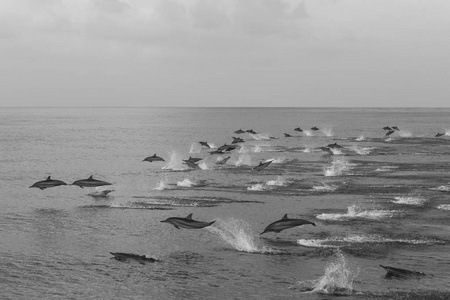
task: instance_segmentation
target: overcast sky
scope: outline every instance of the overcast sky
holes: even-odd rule
[[[308,106],[381,107],[387,106],[428,107],[450,107],[450,1],[445,0],[0,0],[0,106]]]

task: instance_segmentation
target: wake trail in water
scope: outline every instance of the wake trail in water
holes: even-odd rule
[[[213,226],[206,227],[206,229],[222,238],[228,244],[238,251],[252,253],[273,254],[280,253],[280,250],[275,250],[265,246],[260,246],[256,243],[254,239],[254,235],[251,229],[249,224],[242,220],[238,219],[231,218],[227,220],[217,219]]]
[[[399,211],[381,210],[364,210],[355,204],[347,208],[348,209],[347,213],[340,214],[323,213],[315,217],[318,219],[333,221],[340,221],[352,219],[366,219],[377,220],[385,218],[391,217]]]
[[[347,159],[341,157],[339,158],[334,158],[331,164],[331,166],[326,167],[324,170],[324,176],[330,177],[331,176],[340,176],[344,175],[349,174],[348,172],[356,166],[356,164],[350,163],[349,163]]]

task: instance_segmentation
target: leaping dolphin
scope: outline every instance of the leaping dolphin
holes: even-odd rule
[[[383,127],[382,129],[390,131],[391,129],[392,131],[392,128],[388,126]]]
[[[233,133],[237,134],[241,134],[246,132],[241,129],[238,130]]]
[[[436,137],[440,137],[445,135],[445,133],[438,133],[434,136]]]
[[[233,137],[232,136],[233,140],[232,144],[240,143],[245,142],[242,138],[238,137]]]
[[[247,133],[256,134],[258,134],[254,131],[252,130],[254,129],[249,129],[251,130],[246,130]]]
[[[60,180],[55,180],[50,178],[52,177],[48,176],[46,180],[36,182],[31,186],[28,188],[38,188],[42,190],[49,188],[63,185],[67,185],[68,184]]]
[[[231,151],[237,148],[237,145],[227,145],[225,142],[225,144],[221,146],[217,149],[217,151],[228,152],[226,151]]]
[[[203,146],[208,147],[206,148],[211,148],[211,147],[207,142],[203,142],[202,141],[198,142]]]
[[[399,131],[400,129],[396,126],[394,126],[390,127],[394,130],[395,130]]]
[[[230,156],[223,158],[217,161],[216,160],[216,164],[225,164],[230,158]]]
[[[272,163],[272,160],[268,161],[263,163],[263,162],[258,163],[260,164],[252,168],[252,170],[260,171],[262,170]]]
[[[394,277],[398,277],[403,278],[411,276],[422,276],[426,275],[425,273],[416,271],[412,271],[404,269],[391,267],[389,266],[384,266],[380,264],[380,267],[384,268],[387,272],[385,276],[387,278]]]
[[[194,163],[195,163],[202,160],[202,158],[194,158],[190,156],[189,159],[185,160],[182,161],[190,161]]]
[[[86,187],[95,187],[108,185],[112,185],[112,184],[105,181],[104,181],[93,179],[93,178],[92,174],[88,179],[84,179],[78,180],[72,183],[72,185],[75,185],[81,187],[81,188]]]
[[[151,262],[153,263],[159,261],[159,260],[152,257],[146,257],[146,255],[141,255],[130,253],[125,253],[117,252],[115,253],[111,252],[109,253],[113,255],[113,258],[119,261],[125,261],[129,259],[132,259],[141,262]]]
[[[330,148],[340,149],[344,147],[340,145],[339,146],[336,142],[333,144],[328,144],[327,147]]]
[[[294,131],[303,132],[303,130],[299,127],[298,127],[294,129]]]
[[[207,227],[211,225],[215,222],[215,220],[211,222],[205,222],[197,221],[192,219],[192,213],[187,216],[187,217],[183,218],[177,217],[171,217],[165,220],[161,221],[162,222],[166,222],[172,224],[175,228],[180,229],[180,228],[191,229],[199,229]]]
[[[320,147],[318,148],[322,150],[322,151],[332,155],[334,155],[334,154],[330,148],[328,147]]]
[[[287,133],[284,133],[284,136],[287,137],[291,137],[293,136]]]
[[[156,155],[156,153],[152,156],[146,157],[143,161],[153,162],[154,161],[165,161],[164,159]]]
[[[267,226],[264,230],[260,235],[261,235],[267,232],[273,232],[278,233],[286,229],[287,229],[307,224],[312,224],[310,225],[316,226],[315,223],[302,219],[289,219],[286,213],[283,218],[280,220],[274,222]]]
[[[311,128],[311,130],[316,131],[320,130],[319,129],[319,128],[315,126]]]
[[[201,169],[199,165],[198,166],[195,162],[188,160],[183,160],[184,162],[184,164],[188,165],[190,168],[195,169]]]
[[[385,136],[389,136],[395,132],[394,130],[389,130],[385,135]]]
[[[114,191],[115,190],[111,190],[107,189],[108,190],[95,190],[88,194],[89,195],[93,197],[108,197],[108,194]]]

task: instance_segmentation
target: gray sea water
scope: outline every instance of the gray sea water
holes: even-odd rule
[[[0,299],[333,299],[450,299],[450,279],[450,109],[222,108],[0,108],[0,206]],[[40,190],[29,186],[50,176],[68,183],[91,176],[113,184],[95,189],[66,185]],[[317,226],[306,225],[260,235],[267,225],[285,216],[313,221]],[[207,222],[215,220],[214,225],[198,230],[180,229],[161,221],[171,217],[185,217],[191,213],[194,219]],[[427,275],[402,278],[387,278],[380,264],[422,272]],[[126,252],[157,258],[159,262],[117,261],[109,252]],[[209,154],[224,143],[231,144],[233,136],[245,139],[235,150],[223,155]],[[181,161],[189,156],[202,158],[199,169],[191,169]],[[344,146],[331,155],[317,148],[332,143]],[[99,189],[114,189],[106,198],[90,196]],[[261,172],[251,169],[267,159],[273,162]],[[386,138],[383,126],[398,126],[399,130]],[[163,162],[142,162],[155,153],[163,158]],[[253,129],[257,134],[234,134],[237,129]],[[207,141],[214,149],[203,148],[198,141]],[[229,156],[225,165],[216,164],[217,159]],[[304,132],[293,131],[300,126]],[[439,132],[446,135],[434,137]]]

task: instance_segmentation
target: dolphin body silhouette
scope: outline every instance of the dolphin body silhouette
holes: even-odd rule
[[[242,134],[246,132],[241,129],[238,130],[233,133],[238,134]]]
[[[280,220],[274,222],[267,226],[264,230],[260,235],[261,235],[267,232],[273,232],[278,233],[286,229],[287,229],[307,224],[312,224],[310,225],[316,226],[315,223],[302,219],[289,219],[286,213],[283,218]]]
[[[391,129],[392,131],[392,128],[388,126],[383,127],[382,129],[390,131]]]
[[[284,136],[287,137],[291,137],[293,136],[287,133],[284,133]]]
[[[203,142],[202,141],[198,142],[203,146],[208,147],[206,148],[211,148],[211,147],[207,142]]]
[[[75,185],[81,187],[81,188],[86,187],[95,187],[108,185],[112,185],[112,184],[105,181],[104,181],[93,179],[93,178],[92,174],[88,179],[84,179],[78,180],[72,183],[72,185]]]
[[[331,155],[335,155],[334,154],[330,148],[331,147],[320,147],[318,148],[322,150],[322,151],[327,153]]]
[[[422,272],[406,270],[407,269],[396,268],[388,266],[384,266],[380,264],[380,267],[384,268],[387,272],[385,276],[387,278],[395,277],[400,278],[404,278],[414,276],[425,276],[426,274]]]
[[[446,134],[444,133],[438,133],[434,136],[436,137],[440,137]]]
[[[107,189],[108,190],[103,190],[101,191],[95,190],[92,192],[87,195],[89,195],[93,197],[108,197],[108,194],[114,191],[115,190],[111,190]]]
[[[336,142],[333,144],[328,144],[327,147],[330,148],[340,149],[344,147],[340,145],[339,146]]]
[[[216,164],[225,164],[230,158],[230,156],[226,157],[220,160],[216,161]]]
[[[252,170],[260,171],[262,170],[272,163],[272,160],[268,161],[263,163],[263,162],[258,163],[260,164],[252,168]]]
[[[188,160],[183,160],[184,162],[184,164],[188,165],[190,168],[195,169],[201,169],[199,165],[198,166],[195,162]]]
[[[204,159],[200,158],[194,158],[190,156],[189,159],[185,160],[182,161],[189,161],[195,163]]]
[[[254,134],[258,134],[252,129],[248,130],[246,130],[247,133]]]
[[[385,136],[389,136],[395,132],[395,130],[389,130],[385,135]]]
[[[113,255],[113,258],[119,261],[125,261],[129,259],[135,260],[141,262],[151,262],[153,263],[159,261],[159,260],[152,257],[146,257],[145,255],[141,255],[130,253],[115,252],[111,252],[109,253]]]
[[[233,140],[232,144],[240,143],[245,142],[242,138],[238,137],[233,137],[232,136]]]
[[[49,188],[63,185],[67,185],[68,184],[60,180],[57,180],[51,179],[51,176],[48,176],[46,180],[36,182],[29,188],[38,188],[42,190]]]
[[[165,161],[164,159],[156,155],[156,153],[152,156],[146,157],[143,161],[153,162],[154,161]]]
[[[177,217],[172,217],[162,221],[160,222],[164,222],[172,224],[175,228],[180,229],[180,228],[191,229],[199,229],[207,227],[211,225],[215,222],[215,220],[211,222],[205,222],[197,221],[192,219],[192,213],[187,216],[187,217],[183,218]]]
[[[303,132],[303,130],[299,127],[298,127],[294,129],[294,131]]]
[[[316,131],[320,130],[319,129],[319,128],[315,126],[311,128],[311,130]]]

